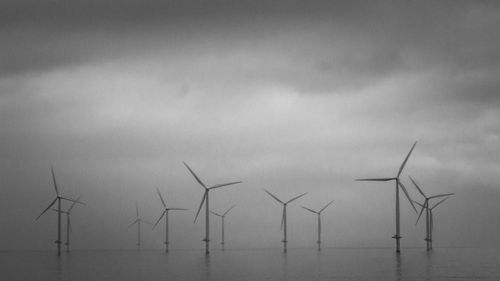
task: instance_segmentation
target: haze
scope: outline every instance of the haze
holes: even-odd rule
[[[2,1],[0,9],[0,250],[55,249],[55,212],[33,221],[54,196],[49,167],[53,164],[62,194],[72,197],[80,196],[88,205],[72,210],[73,249],[135,249],[135,229],[126,229],[134,219],[136,199],[143,218],[155,222],[163,209],[154,189],[159,186],[170,206],[192,209],[170,214],[172,249],[203,249],[203,219],[193,224],[194,214],[204,192],[181,163],[185,160],[207,184],[240,180],[244,183],[214,191],[210,197],[212,210],[220,212],[237,205],[226,218],[226,248],[246,248],[281,247],[281,207],[263,191],[263,187],[285,200],[304,192],[309,194],[288,207],[289,247],[315,247],[315,217],[299,206],[317,209],[331,200],[336,200],[323,214],[323,247],[392,247],[394,230],[394,184],[354,182],[354,178],[394,176],[413,142],[419,141],[401,177],[415,200],[422,200],[406,176],[414,176],[429,195],[453,191],[456,195],[435,210],[434,246],[473,247],[500,246],[499,200],[500,148],[500,6],[495,1],[416,1],[403,3],[396,1],[215,1],[141,1],[127,0],[71,1]],[[424,246],[425,224],[414,226],[416,215],[402,196],[402,246]],[[143,247],[162,249],[163,230],[161,226],[156,230],[143,229]],[[212,249],[219,248],[219,219],[212,216]]]

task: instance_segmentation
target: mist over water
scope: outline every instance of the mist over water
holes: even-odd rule
[[[328,248],[319,252],[312,249],[290,249],[287,255],[277,249],[233,250],[213,250],[210,256],[205,256],[202,251],[192,250],[175,250],[167,254],[161,251],[75,251],[57,258],[53,252],[0,252],[0,267],[3,280],[80,280],[84,281],[97,280],[124,281],[131,280],[169,280],[218,281],[239,280],[243,281],[256,280],[430,280],[500,280],[500,249],[444,248],[438,248],[429,253],[420,248],[403,249],[403,253],[398,255],[390,248],[364,249],[348,249]]]

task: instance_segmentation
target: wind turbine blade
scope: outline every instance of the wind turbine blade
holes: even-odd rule
[[[86,205],[86,204],[80,201],[65,197],[62,197],[60,196],[61,199],[75,203],[77,203],[82,205]]]
[[[236,206],[237,205],[232,205],[227,211],[223,213],[223,217],[224,216]]]
[[[293,198],[286,202],[286,204],[287,204],[303,196],[307,194],[308,193],[304,193],[300,195]]]
[[[320,213],[324,210],[335,201],[333,200],[331,201],[320,210],[319,213]]]
[[[190,167],[184,162],[183,162],[186,167],[194,177],[198,183],[204,187],[206,189],[208,188],[205,185],[198,177]]]
[[[395,178],[365,178],[361,179],[355,179],[355,181],[386,181],[395,180]]]
[[[427,200],[425,204],[423,205],[425,206],[422,206],[421,210],[417,219],[415,225],[417,225],[420,218],[423,213],[423,212],[425,208],[426,203],[427,205]]]
[[[265,189],[263,190],[276,200],[281,203],[284,204],[284,202],[279,199],[274,195]]]
[[[37,220],[48,210],[49,210],[58,199],[57,196],[48,206],[35,220]]]
[[[411,154],[417,143],[416,140],[415,142],[411,148],[408,154],[404,160],[402,164],[399,169],[397,176],[398,178],[402,172],[402,171],[404,168]]]
[[[182,208],[168,208],[168,210],[188,210],[190,209]]]
[[[159,196],[163,206],[165,207],[163,208],[167,208],[166,204],[157,186],[156,189],[158,196]]]
[[[164,216],[166,214],[167,210],[165,209],[162,213],[161,215],[154,225],[153,228],[153,230],[156,226]]]
[[[213,211],[210,211],[210,213],[213,213],[211,214],[221,217],[223,216]]]
[[[129,225],[128,226],[127,228],[129,228],[135,224],[139,222],[139,219],[137,219]]]
[[[424,207],[424,205],[414,200],[412,200],[413,202],[421,207]]]
[[[301,207],[313,213],[317,214],[318,212],[315,211],[306,207],[302,206]]]
[[[428,198],[426,196],[416,182],[410,175],[409,177],[410,179],[413,184],[424,198]]]
[[[449,193],[447,194],[435,195],[428,198],[430,199],[442,197],[454,195],[454,193]]]
[[[141,218],[141,222],[143,222],[150,225],[153,225],[153,223],[146,220],[142,220]]]
[[[53,182],[55,190],[57,196],[59,196],[59,191],[57,185],[55,176],[54,171],[52,165],[51,167],[51,172],[53,180]]]
[[[213,189],[225,186],[237,184],[242,183],[242,181],[236,181],[238,182],[233,182],[221,184],[218,184],[211,187],[208,189]]]
[[[409,195],[406,189],[402,183],[400,182],[398,182],[400,187],[401,187],[403,191],[415,212],[415,213],[419,213],[418,212],[413,203],[413,201]]]
[[[194,222],[196,222],[198,216],[205,201],[205,199],[207,195],[208,191],[208,189],[206,190],[205,191],[200,204],[195,217]]]
[[[71,212],[72,209],[77,203],[81,197],[80,195],[76,200],[72,202],[71,206],[69,207],[67,211],[68,213]]]
[[[441,200],[437,203],[431,208],[430,207],[431,210],[435,208],[449,198],[450,197],[447,197]]]
[[[55,212],[59,212],[59,210],[54,208],[49,209]],[[60,213],[66,214],[70,214],[68,212],[64,211],[60,211]]]

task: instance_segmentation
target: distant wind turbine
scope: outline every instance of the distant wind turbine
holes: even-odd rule
[[[356,181],[390,181],[395,180],[396,202],[396,217],[395,215],[396,221],[396,234],[392,238],[396,239],[396,252],[399,253],[400,251],[400,238],[401,240],[400,231],[400,217],[399,194],[399,186],[403,190],[408,200],[416,213],[418,213],[406,189],[400,180],[400,176],[413,150],[417,143],[415,142],[401,165],[396,176],[395,177],[383,178],[356,179]]]
[[[62,212],[61,207],[61,201],[64,200],[85,205],[84,203],[80,202],[79,201],[64,197],[61,196],[58,189],[54,172],[53,167],[51,167],[51,171],[56,197],[48,206],[35,220],[37,220],[48,210],[57,202],[58,206],[57,208],[58,220],[58,230],[57,239],[55,242],[57,245],[57,255],[60,256],[61,254],[61,216]]]
[[[224,243],[225,245],[224,238],[225,238],[224,229],[225,217],[229,211],[233,209],[236,206],[234,205],[233,205],[221,215],[213,211],[209,211],[213,214],[219,217],[221,217],[222,222],[221,241],[221,247],[223,251],[224,249]]]
[[[317,214],[317,225],[318,229],[317,234],[318,239],[317,242],[318,246],[318,250],[321,250],[321,214],[328,206],[334,202],[333,200],[332,200],[321,209],[318,211],[313,210],[309,208],[302,206],[301,207],[315,214]]]
[[[293,198],[285,202],[284,202],[279,199],[274,195],[268,191],[264,189],[264,191],[270,195],[270,196],[283,205],[282,218],[281,225],[281,229],[283,229],[283,233],[284,237],[282,241],[284,246],[284,251],[286,254],[287,250],[287,225],[286,208],[288,204],[297,199],[307,194],[308,193],[304,193]]]
[[[71,211],[76,204],[78,202],[72,202],[71,206],[69,207],[67,211],[61,211],[62,213],[66,215],[66,227],[67,225],[66,234],[66,244],[65,242],[66,248],[66,252],[69,252],[70,250],[70,232],[72,232],[72,228],[70,218]],[[76,200],[77,201],[79,201],[81,197],[80,195]],[[56,209],[51,209],[54,211],[58,212],[58,210]]]
[[[139,213],[137,201],[136,201],[135,205],[136,209],[136,220],[129,225],[128,228],[129,228],[135,224],[137,224],[137,232],[138,230],[137,243],[138,249],[140,249],[141,245],[141,222],[152,225],[152,223],[148,221],[144,220],[140,218]]]
[[[165,216],[165,249],[167,253],[169,250],[169,222],[168,217],[170,209],[171,210],[187,210],[189,209],[179,208],[168,208],[166,203],[161,194],[158,188],[156,188],[156,190],[164,208],[163,212],[157,221],[154,225],[153,228],[159,223],[161,219]]]
[[[209,213],[209,191],[220,187],[232,185],[242,183],[242,181],[233,182],[218,184],[208,187],[203,183],[189,166],[184,162],[185,166],[196,180],[204,189],[204,194],[195,217],[194,222],[196,222],[198,216],[203,205],[205,204],[206,209],[205,212],[205,237],[203,240],[205,243],[205,254],[209,254]]]
[[[411,176],[410,179],[419,192],[425,199],[423,205],[415,201],[414,202],[421,206],[421,210],[417,219],[416,224],[417,224],[425,208],[426,211],[426,247],[427,251],[432,250],[432,227],[433,229],[432,220],[432,211],[435,207],[443,202],[450,197],[447,197],[453,195],[455,193],[450,193],[431,196],[427,197],[414,179]],[[441,197],[446,197],[440,201],[431,208],[429,206],[429,200]]]

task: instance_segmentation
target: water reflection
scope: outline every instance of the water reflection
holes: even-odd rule
[[[56,260],[55,272],[56,276],[56,281],[61,281],[62,279],[62,260],[59,256]]]
[[[433,268],[433,258],[432,251],[426,251],[425,268],[425,280],[433,280],[433,276],[432,272]]]
[[[200,280],[210,281],[211,279],[211,270],[210,255],[204,255],[204,257],[200,258],[200,265],[201,270],[200,273],[201,275],[199,279]]]
[[[402,255],[397,253],[395,253],[395,280],[399,281],[403,280],[402,277]]]
[[[287,253],[282,253],[282,280],[287,281],[288,279],[288,257]]]

